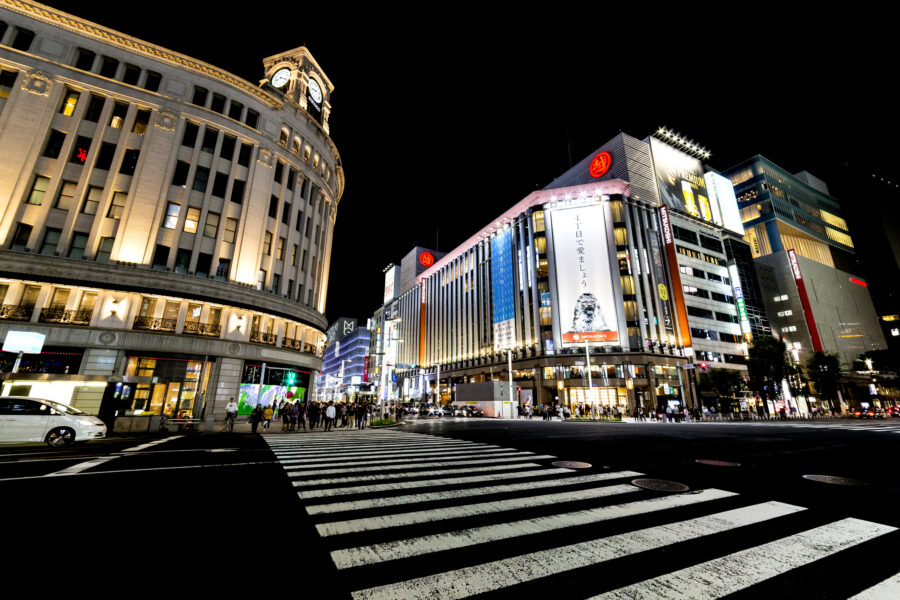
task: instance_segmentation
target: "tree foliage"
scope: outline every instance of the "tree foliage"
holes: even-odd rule
[[[753,343],[749,350],[748,370],[750,379],[749,384],[750,389],[764,398],[775,398],[778,394],[778,389],[785,376],[786,354],[786,346],[784,342],[771,336],[761,336],[754,339]]]
[[[812,381],[819,396],[825,399],[833,401],[837,399],[837,394],[840,375],[840,361],[838,355],[835,354],[817,351],[809,360],[806,365],[808,377]]]

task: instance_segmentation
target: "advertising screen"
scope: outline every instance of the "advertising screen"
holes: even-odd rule
[[[719,174],[710,172],[704,175],[706,181],[714,214],[714,222],[739,235],[744,235],[744,230],[739,209],[732,182]]]
[[[559,305],[557,312],[563,346],[575,346],[588,342],[594,345],[619,345],[618,316],[617,308],[620,301],[615,295],[610,264],[610,255],[615,252],[608,240],[605,207],[601,204],[552,210],[551,221],[555,258],[556,279]]]
[[[713,222],[713,211],[711,205],[701,162],[697,159],[690,156],[655,138],[650,138],[654,166],[661,202],[672,209],[697,217],[709,222]]]
[[[385,273],[384,298],[383,303],[386,304],[392,300],[395,296],[395,284],[399,274],[397,266],[395,264]]]
[[[495,351],[512,348],[516,342],[513,263],[512,232],[511,228],[506,228],[491,238],[491,268],[492,314],[494,346]]]
[[[258,403],[265,407],[272,405],[276,406],[286,399],[288,402],[305,401],[306,387],[272,385],[265,385],[244,383],[240,385],[238,408],[239,415],[250,415]]]

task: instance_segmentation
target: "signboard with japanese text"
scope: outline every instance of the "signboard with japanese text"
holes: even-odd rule
[[[558,302],[558,308],[554,316],[558,316],[563,347],[581,345],[587,342],[593,345],[619,345],[620,335],[618,328],[618,307],[621,301],[615,294],[610,259],[615,252],[608,237],[605,207],[601,204],[587,206],[553,209],[551,223],[553,239]]]
[[[674,329],[673,312],[671,306],[671,299],[666,284],[666,277],[661,246],[656,232],[648,229],[646,236],[650,250],[652,264],[657,285],[657,290],[660,302],[662,314],[661,313],[664,328],[667,333],[674,333]]]
[[[491,238],[491,278],[493,337],[495,351],[509,349],[516,345],[513,248],[512,247],[512,231],[509,227],[499,232]]]

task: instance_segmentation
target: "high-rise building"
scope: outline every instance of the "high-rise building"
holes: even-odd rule
[[[861,354],[886,347],[865,276],[860,273],[855,251],[855,237],[844,218],[840,201],[829,194],[827,184],[807,172],[793,175],[761,156],[754,156],[724,171],[734,185],[742,220],[757,268],[760,285],[773,333],[785,341],[798,361],[805,362],[816,350],[838,353],[845,368],[849,368]]]
[[[240,398],[243,412],[279,394],[271,386],[295,386],[294,398],[312,385],[308,374],[321,368],[326,324],[324,313],[333,227],[344,182],[340,156],[329,135],[330,98],[333,86],[307,48],[302,47],[262,59],[263,84],[252,84],[215,66],[33,2],[0,0],[0,245],[0,338],[15,330],[43,334],[47,339],[40,354],[25,355],[19,374],[4,374],[3,393],[45,395],[112,418],[131,430],[162,412],[197,418],[221,417],[229,397]]]
[[[342,317],[328,328],[328,341],[323,359],[323,366],[319,380],[322,385],[317,385],[317,397],[322,400],[341,400],[345,394],[351,397],[369,387],[368,374],[368,364],[370,337],[370,330],[364,326],[358,326],[356,320]]]

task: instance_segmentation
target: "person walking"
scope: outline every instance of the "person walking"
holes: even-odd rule
[[[333,425],[335,418],[336,410],[334,406],[334,402],[330,401],[325,411],[324,427],[324,431],[328,432],[333,430]]]
[[[348,411],[347,403],[343,402],[341,405],[340,412],[341,421],[340,426],[342,428],[347,427]]]
[[[274,415],[274,409],[272,405],[268,405],[264,410],[263,416],[264,420],[263,425],[263,430],[268,432],[270,425],[271,421]]]
[[[251,414],[251,425],[252,433],[257,433],[258,426],[260,422],[263,418],[263,410],[261,405],[257,404],[252,413]]]
[[[290,418],[289,431],[296,431],[297,422],[299,417],[299,402],[295,402],[289,406]]]

